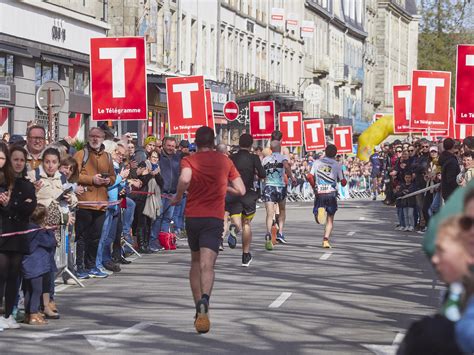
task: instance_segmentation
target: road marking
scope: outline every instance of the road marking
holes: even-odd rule
[[[319,259],[320,260],[327,260],[332,254],[332,252],[328,252],[330,253],[326,253],[322,255]]]
[[[352,232],[348,232],[347,235],[348,236],[353,236],[355,233],[355,231],[350,231]]]
[[[398,332],[394,339],[392,343],[392,345],[399,345],[401,344],[403,340],[405,335],[403,334],[405,333]]]
[[[362,344],[363,346],[377,355],[395,355],[397,351],[398,347],[398,346],[391,345],[387,345],[367,344]]]
[[[97,333],[94,335],[84,335],[88,342],[97,350],[102,350],[106,349],[110,347],[119,347],[123,346],[124,341],[132,340],[136,339],[136,335],[140,333],[145,329],[154,324],[146,322],[141,322],[129,328],[125,329],[114,335],[98,335]]]
[[[359,220],[364,221],[365,219],[365,217],[359,217]]]
[[[282,292],[280,296],[274,301],[269,305],[269,308],[278,308],[293,294],[290,292]]]

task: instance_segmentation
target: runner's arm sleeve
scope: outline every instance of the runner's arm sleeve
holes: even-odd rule
[[[257,172],[257,176],[261,179],[265,178],[266,177],[266,173],[263,167],[259,157],[258,156],[254,156],[255,166]]]

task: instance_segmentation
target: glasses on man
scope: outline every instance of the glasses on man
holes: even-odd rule
[[[423,149],[427,149],[431,146],[427,145],[423,145],[422,147]]]
[[[407,150],[411,153],[414,152],[414,149],[409,149]]]
[[[398,150],[397,148],[396,152],[398,153],[402,153],[402,150]]]
[[[42,141],[45,140],[45,137],[35,136],[29,136],[28,138],[32,140]]]

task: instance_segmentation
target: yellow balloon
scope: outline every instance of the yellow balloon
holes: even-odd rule
[[[390,135],[394,133],[394,128],[393,115],[384,115],[363,132],[359,137],[358,142],[358,150],[357,157],[361,160],[368,161],[370,157],[374,150],[374,147],[378,145],[386,139]]]

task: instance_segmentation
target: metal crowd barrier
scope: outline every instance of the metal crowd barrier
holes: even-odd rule
[[[74,273],[70,268],[73,268],[75,258],[74,257],[75,253],[74,232],[74,228],[68,228],[68,226],[61,225],[60,228],[60,240],[59,244],[56,249],[55,258],[56,264],[58,271],[56,277],[60,277],[63,273],[67,273],[80,287],[85,287],[83,283],[78,279]]]
[[[353,186],[349,187],[349,182],[344,188],[338,183],[338,200],[353,199],[369,199],[372,195],[372,191],[370,178],[366,179],[364,176],[365,181],[360,180]],[[288,185],[288,191],[287,200],[290,202],[310,202],[314,201],[314,192],[312,186],[307,182],[302,183],[304,184],[300,184],[295,187]]]

